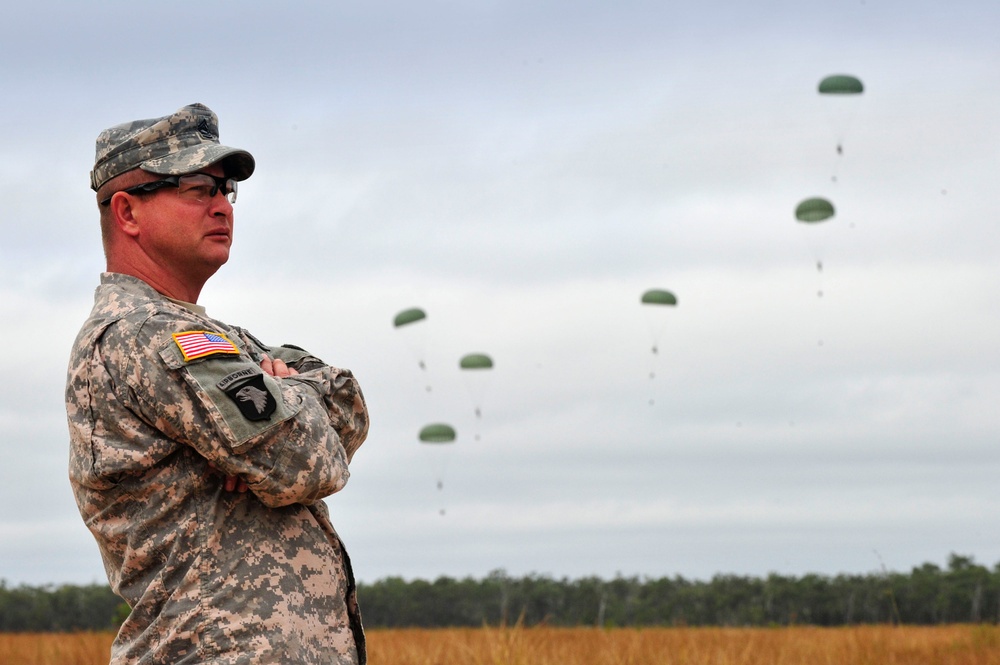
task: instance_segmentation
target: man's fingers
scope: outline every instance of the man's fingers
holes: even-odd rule
[[[224,477],[224,491],[245,493],[249,489],[247,483],[240,476],[234,475],[229,475]],[[224,472],[219,469],[213,462],[208,462],[209,472],[219,475],[223,475]]]
[[[261,369],[267,374],[274,377],[282,378],[298,374],[298,371],[290,367],[281,359],[272,359],[265,354],[260,363]]]
[[[280,359],[275,359],[272,364],[273,370],[273,376],[281,378],[297,374],[297,371],[292,368],[288,367],[284,361]]]

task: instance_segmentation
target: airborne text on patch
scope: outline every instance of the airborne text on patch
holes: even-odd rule
[[[226,391],[235,384],[243,380],[262,373],[262,371],[256,368],[247,368],[229,374],[216,384],[220,390]]]

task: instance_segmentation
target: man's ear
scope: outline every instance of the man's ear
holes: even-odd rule
[[[139,229],[138,211],[133,204],[135,200],[133,196],[124,192],[117,192],[112,197],[109,203],[114,221],[120,230],[127,235],[134,237],[138,235]]]

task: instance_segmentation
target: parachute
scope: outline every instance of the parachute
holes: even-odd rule
[[[845,108],[839,103],[834,103],[832,99],[850,100],[854,97],[863,93],[864,85],[857,77],[845,74],[834,74],[823,78],[819,83],[817,89],[827,107],[836,140],[836,152],[838,156],[843,156],[843,144],[857,106],[854,101],[845,103],[849,108]],[[836,182],[837,178],[835,172],[831,179]]]
[[[456,438],[456,433],[453,427],[445,423],[434,423],[424,426],[420,431],[418,437],[421,443],[434,445],[441,444],[450,444],[454,442]],[[439,491],[443,490],[444,486],[444,477],[447,460],[446,456],[438,461],[437,479],[436,486]],[[442,506],[439,510],[439,514],[445,516],[445,510]]]
[[[420,430],[419,436],[419,440],[424,443],[434,444],[451,443],[455,441],[456,435],[454,428],[447,424],[443,423],[435,423],[427,425]]]
[[[470,369],[474,370],[481,369],[489,369],[493,367],[493,361],[488,355],[480,353],[471,353],[464,356],[460,359],[460,369]]]
[[[394,319],[394,327],[399,327],[411,324],[426,318],[426,314],[421,308],[411,308],[402,311],[397,314]]]
[[[835,206],[827,199],[819,197],[814,197],[800,201],[795,210],[795,217],[797,221],[808,226],[814,226],[835,216]],[[827,235],[822,232],[817,236],[817,230],[807,229],[803,236],[813,256],[817,270],[820,275],[820,280],[817,291],[817,296],[822,298],[824,293],[822,282],[823,264],[823,259],[828,250],[827,244],[822,236]]]
[[[494,365],[491,357],[483,353],[470,353],[460,357],[459,366],[463,373],[468,390],[473,403],[475,415],[478,420],[482,417],[482,406],[487,377]],[[475,433],[475,439],[480,440],[479,432]]]
[[[818,92],[821,94],[832,94],[836,95],[855,94],[861,94],[864,89],[863,83],[857,78],[850,75],[838,74],[828,76],[821,80],[818,86]]]
[[[677,298],[672,292],[664,289],[655,288],[645,291],[642,295],[640,301],[646,311],[652,342],[651,352],[654,357],[651,363],[649,374],[650,381],[656,378],[656,359],[659,353],[659,347],[662,330],[665,325],[666,319],[662,314],[670,307],[677,306]],[[652,406],[656,401],[651,397],[648,402]]]
[[[795,209],[795,216],[798,221],[806,223],[815,223],[824,221],[834,216],[835,212],[833,204],[829,200],[822,198],[816,197],[806,199],[800,202]]]
[[[644,304],[659,305],[668,305],[672,306],[677,304],[677,300],[675,295],[669,291],[661,289],[650,289],[642,294],[641,301]]]
[[[426,346],[424,325],[416,325],[427,318],[426,312],[422,308],[415,307],[400,311],[394,318],[393,322],[394,328],[402,330],[401,335],[406,338],[406,342],[420,369],[426,373],[425,350]],[[426,392],[431,392],[432,388],[425,375],[426,384],[425,388]]]

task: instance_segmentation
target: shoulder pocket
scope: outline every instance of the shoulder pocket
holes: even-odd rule
[[[279,382],[262,371],[240,346],[240,342],[237,337],[232,342],[239,353],[223,352],[213,353],[192,358],[173,339],[160,350],[160,356],[168,368],[181,374],[195,396],[194,408],[204,410],[207,417],[217,428],[234,454],[245,452],[254,438],[293,416],[300,408],[298,403],[286,403]]]

